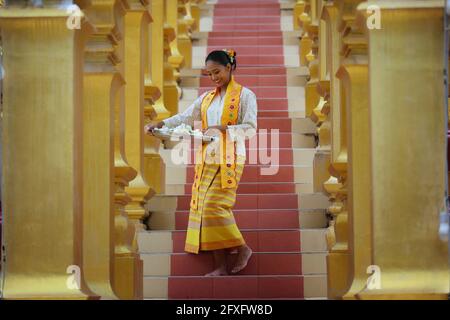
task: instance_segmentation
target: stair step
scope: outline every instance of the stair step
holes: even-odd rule
[[[328,196],[322,193],[312,193],[310,194],[299,194],[299,209],[304,210],[315,210],[322,209],[326,210],[331,204],[329,200]]]
[[[259,298],[263,299],[272,298],[303,298],[303,276],[238,276],[216,277],[201,277],[169,277],[168,282],[168,297],[182,299],[208,299],[212,298],[221,299],[230,299]]]
[[[226,17],[228,16],[217,17],[214,19],[214,23],[225,23],[230,25],[239,24],[251,23],[252,24],[269,24],[273,23],[275,24],[280,23],[280,16],[278,15],[274,15],[270,16],[254,16],[238,17],[232,16]]]
[[[280,7],[279,3],[271,1],[257,1],[259,2],[249,1],[245,2],[231,1],[230,2],[226,1],[225,2],[222,0],[215,5],[215,9],[236,9],[234,8],[245,9],[249,8],[252,9],[259,9],[274,8],[279,10],[281,8]],[[216,18],[216,11],[215,11],[214,14]]]
[[[208,46],[230,46],[249,45],[253,46],[258,45],[278,45],[283,46],[283,38],[279,37],[266,37],[262,36],[258,37],[247,37],[244,36],[240,37],[212,37],[208,39]],[[239,63],[241,67],[240,58]]]
[[[281,132],[290,132],[291,130],[291,119],[289,118],[261,118],[259,119],[258,120],[258,128],[261,129],[266,129],[268,130],[273,129],[277,129]]]
[[[214,9],[214,17],[227,16],[245,16],[249,15],[253,16],[258,15],[276,15],[280,13],[280,9],[279,6],[275,6],[271,4],[264,6],[260,6],[256,7],[253,5],[249,6],[245,6],[245,2],[241,4],[238,3],[231,5],[220,4],[216,4],[216,6]]]
[[[243,11],[243,7],[237,6],[238,7],[233,6],[229,8],[218,8],[216,7],[214,11],[214,15],[215,17],[226,16],[231,16],[264,15],[274,15],[279,14],[280,10],[281,9],[276,7],[262,8],[256,8],[248,7],[244,10]]]
[[[265,25],[249,24],[245,24],[233,25],[214,23],[213,26],[212,30],[215,31],[227,31],[231,32],[242,31],[250,30],[255,31],[272,31],[276,32],[280,30],[280,24],[269,24]]]
[[[290,117],[288,111],[270,110],[263,111],[265,110],[261,111],[258,111],[258,119],[261,118],[282,117]]]
[[[249,260],[247,267],[236,275],[299,275],[303,274],[314,275],[326,274],[326,259],[327,253],[286,253],[282,252],[274,253],[261,253],[255,252]],[[144,264],[144,276],[199,276],[204,275],[214,269],[214,258],[212,252],[200,252],[199,254],[181,253],[148,253],[140,254]],[[227,264],[229,268],[229,274],[231,267],[236,263],[237,254],[235,253],[227,256]]]
[[[140,256],[144,262],[144,276],[202,276],[214,269],[214,259],[212,254],[208,253],[194,254],[181,253],[177,254],[144,254]],[[254,253],[250,259],[246,268],[235,275],[298,275],[302,274],[302,255],[299,253]],[[231,267],[236,263],[237,254],[233,254],[227,256],[227,265]]]
[[[259,99],[264,98],[286,98],[287,96],[287,88],[289,87],[254,87],[250,86],[249,89],[254,92],[257,97],[259,97]],[[215,89],[215,88],[210,85],[211,86],[204,87],[200,87],[198,93],[200,95],[208,91]]]
[[[282,32],[278,30],[244,30],[226,31],[216,30],[212,30],[208,32],[207,37],[208,39],[221,38],[229,38],[229,39],[245,37],[274,37],[283,38]],[[268,46],[267,45],[263,45],[261,46],[251,46],[255,48]],[[244,44],[236,47],[245,48]],[[278,44],[277,47],[283,47]],[[276,46],[274,45],[268,45],[271,46]]]
[[[254,252],[301,252],[300,241],[300,230],[296,229],[286,229],[282,230],[240,230],[247,244],[251,247]],[[173,252],[178,253],[184,252],[184,248],[186,236],[186,231],[172,231],[173,247]]]
[[[310,275],[288,276],[261,276],[240,276],[212,277],[210,278],[201,276],[193,277],[162,277],[148,276],[144,277],[144,295],[145,299],[151,300],[158,299],[186,299],[190,297],[197,297],[202,295],[197,293],[190,293],[182,289],[177,292],[181,293],[178,298],[174,298],[173,295],[169,297],[169,282],[173,279],[206,279],[211,282],[215,279],[219,279],[225,281],[230,278],[235,278],[271,279],[273,280],[279,278],[293,278],[297,277],[301,278],[302,283],[303,295],[300,297],[292,297],[293,293],[289,293],[290,297],[286,297],[282,290],[276,290],[282,293],[278,296],[273,295],[267,296],[270,292],[266,292],[264,299],[276,300],[280,299],[287,300],[308,299],[306,300],[326,299],[327,293],[327,279],[326,275]],[[242,299],[249,300],[262,298],[257,295],[252,296],[249,294],[246,296],[240,293],[238,297],[232,297],[229,299]],[[211,297],[207,298],[203,295],[203,299],[213,300],[216,299],[224,299],[221,294],[216,297]],[[292,282],[289,290],[295,290],[297,287],[297,282]],[[269,289],[266,285],[269,280],[265,280],[261,285],[265,290]],[[212,292],[208,288],[206,292]],[[278,287],[283,286],[280,282]]]
[[[280,66],[284,65],[285,61],[284,57],[281,55],[240,55],[239,58],[239,66],[265,66],[263,65],[272,66]],[[236,41],[239,41],[238,38],[232,38]],[[223,43],[219,43],[220,45],[224,45]],[[208,40],[212,42],[213,39]],[[251,38],[254,39],[256,38]]]
[[[235,70],[235,75],[256,75],[260,76],[267,75],[286,75],[286,68],[283,66],[241,66]],[[249,44],[244,44],[247,45],[251,45]]]
[[[241,232],[248,245],[252,248],[253,252],[270,252],[274,253],[278,252],[311,253],[323,253],[327,251],[327,246],[325,234],[327,229],[253,229],[242,229]],[[186,234],[186,230],[153,230],[149,231],[143,231],[138,233],[138,246],[140,254],[151,253],[185,253],[184,249]]]
[[[288,111],[288,99],[284,97],[280,98],[273,98],[267,97],[265,98],[257,97],[258,112],[274,110],[279,111]],[[186,108],[200,95],[196,88],[195,90],[188,88],[184,88],[183,92],[184,96],[182,103],[187,103]],[[208,91],[206,88],[203,92]]]
[[[274,110],[287,111],[288,109],[288,99],[286,98],[262,98],[258,97],[257,100],[258,108],[258,112],[268,110]]]
[[[299,275],[303,274],[314,275],[326,274],[326,253],[280,253],[254,253],[250,259],[246,268],[237,274],[235,274],[240,276],[245,275]],[[214,269],[214,256],[209,252],[202,252],[198,254],[178,253],[170,253],[140,254],[144,264],[144,276],[202,276]],[[237,254],[232,254],[227,256],[227,265],[231,268],[236,263]]]

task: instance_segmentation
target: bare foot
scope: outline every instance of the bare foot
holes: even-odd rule
[[[209,277],[214,276],[223,276],[228,275],[228,273],[226,269],[227,268],[220,267],[222,268],[215,269],[215,270],[211,272],[206,274],[205,276]]]
[[[252,254],[252,250],[247,246],[245,244],[245,246],[239,249],[237,260],[235,265],[231,272],[233,273],[237,273],[244,269],[246,267],[249,260]]]

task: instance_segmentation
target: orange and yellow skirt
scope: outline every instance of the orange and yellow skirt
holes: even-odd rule
[[[204,165],[199,188],[198,203],[198,210],[190,209],[188,226],[185,247],[185,251],[191,253],[197,253],[200,251],[206,251],[230,248],[244,245],[245,241],[236,223],[232,210],[236,200],[236,190],[244,169],[244,161],[238,156],[236,167],[236,188],[221,189],[221,174],[220,165],[215,163],[205,163]]]

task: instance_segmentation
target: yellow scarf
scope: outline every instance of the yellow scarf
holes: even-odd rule
[[[230,141],[226,132],[222,132],[220,138],[221,161],[220,165],[221,171],[221,185],[223,189],[236,187],[236,175],[235,170],[236,166],[235,145],[234,141]],[[238,120],[238,116],[242,86],[234,81],[233,75],[227,86],[221,121],[221,126],[236,125]],[[204,145],[198,150],[197,159],[198,162],[195,166],[194,182],[192,188],[191,208],[197,209],[198,205],[198,191],[203,170],[206,150],[206,145]],[[216,95],[220,93],[220,88],[216,88],[205,95],[201,104],[202,129],[206,129],[208,127],[207,120],[207,111]]]

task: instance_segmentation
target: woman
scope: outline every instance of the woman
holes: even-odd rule
[[[236,198],[236,192],[243,170],[246,157],[245,144],[242,133],[249,129],[255,134],[257,126],[257,106],[256,97],[253,92],[234,81],[233,72],[237,67],[235,51],[219,50],[210,53],[205,60],[206,70],[217,89],[204,93],[199,97],[183,112],[164,120],[155,125],[146,125],[146,132],[151,133],[154,128],[169,127],[175,127],[183,123],[194,126],[194,121],[202,121],[202,131],[208,135],[216,135],[220,137],[219,156],[221,162],[217,164],[217,156],[214,151],[209,151],[209,146],[204,145],[199,156],[202,161],[196,161],[195,172],[190,208],[189,221],[185,247],[185,251],[196,254],[200,251],[214,251],[215,270],[205,276],[213,276],[228,275],[227,254],[237,251],[237,260],[230,272],[236,273],[245,268],[252,253],[236,224],[232,211]]]

